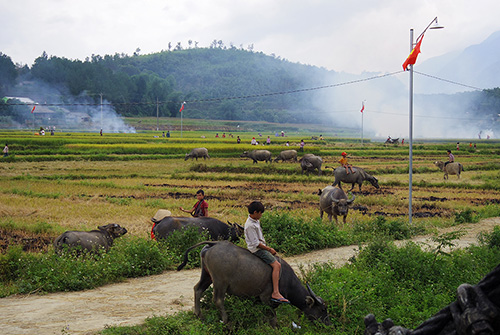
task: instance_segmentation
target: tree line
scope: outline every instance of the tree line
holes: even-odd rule
[[[254,120],[274,122],[305,123],[325,123],[320,111],[314,105],[314,93],[300,90],[323,85],[319,79],[332,72],[313,66],[290,62],[284,59],[253,51],[253,46],[249,45],[247,50],[231,45],[227,48],[221,40],[214,40],[208,48],[200,48],[197,41],[188,42],[189,48],[184,49],[179,42],[174,48],[169,42],[169,50],[141,56],[139,47],[131,56],[123,54],[107,55],[93,55],[83,61],[48,55],[44,52],[35,61],[31,68],[16,66],[8,56],[0,53],[0,93],[4,96],[12,86],[22,80],[38,80],[53,86],[67,88],[68,96],[62,98],[63,102],[85,97],[98,104],[101,98],[112,105],[119,115],[134,117],[144,117],[151,116],[178,117],[181,104],[186,100],[185,113],[191,118],[238,120]],[[500,100],[499,89],[482,91],[478,94],[474,108],[477,113],[495,115],[499,112]],[[0,116],[15,115],[13,109],[0,100]],[[299,93],[286,94],[295,91]]]

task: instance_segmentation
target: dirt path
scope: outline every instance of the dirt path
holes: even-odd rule
[[[0,299],[0,325],[1,333],[6,335],[17,334],[91,334],[102,329],[107,325],[117,326],[132,325],[142,323],[148,316],[160,316],[177,312],[191,310],[193,305],[193,287],[199,279],[200,269],[193,270],[167,271],[160,275],[131,279],[119,284],[114,284],[91,290],[79,292],[57,293],[40,296],[36,295],[26,296],[13,296]],[[328,249],[288,258],[287,261],[296,269],[301,265],[306,265],[317,262],[332,262],[339,266],[345,264],[349,258],[356,254],[357,246],[348,246],[339,248]],[[491,231],[495,225],[500,225],[500,218],[488,218],[476,224],[470,224],[461,226],[467,232],[456,245],[463,247],[475,242],[477,234],[481,231]],[[413,241],[424,242],[429,241],[428,237],[417,237]],[[441,232],[458,230],[458,226]]]

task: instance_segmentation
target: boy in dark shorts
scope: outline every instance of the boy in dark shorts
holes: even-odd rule
[[[245,240],[248,248],[251,252],[264,261],[264,262],[272,267],[272,277],[273,291],[271,295],[271,301],[279,303],[290,303],[287,299],[283,297],[279,291],[279,280],[281,265],[274,256],[277,252],[272,248],[267,246],[260,226],[260,219],[265,209],[262,203],[258,201],[253,201],[248,207],[249,215],[244,228]]]

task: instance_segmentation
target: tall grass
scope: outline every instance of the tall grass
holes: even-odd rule
[[[422,250],[420,246],[410,242],[399,249],[390,241],[378,240],[363,248],[352,263],[339,268],[332,264],[315,265],[313,270],[304,274],[303,280],[310,283],[315,293],[326,301],[333,325],[329,326],[309,321],[294,306],[282,306],[277,309],[278,328],[271,328],[267,322],[268,308],[256,300],[227,296],[225,302],[231,324],[226,326],[219,322],[219,313],[212,301],[212,289],[206,290],[202,300],[203,320],[198,319],[190,312],[182,312],[172,316],[149,318],[144,324],[131,327],[110,327],[100,332],[107,335],[128,334],[142,335],[151,334],[231,334],[242,335],[267,333],[271,335],[302,334],[360,335],[364,333],[363,317],[372,312],[379,321],[390,318],[398,325],[413,329],[456,299],[456,288],[463,283],[477,284],[480,279],[497,266],[500,261],[500,250],[497,245],[472,246],[463,250],[456,250],[447,255]]]
[[[186,249],[200,241],[208,239],[206,235],[200,235],[196,228],[192,227],[181,231],[174,232],[168,239],[159,242],[133,236],[126,236],[116,240],[109,252],[105,253],[77,255],[72,253],[65,253],[59,257],[52,249],[45,253],[36,254],[23,252],[20,246],[9,247],[6,253],[0,255],[0,298],[15,293],[27,294],[32,293],[85,290],[101,286],[105,284],[120,281],[126,278],[151,275],[174,269],[182,260],[182,255]],[[199,266],[200,261],[196,250],[189,255],[190,261],[190,266]]]

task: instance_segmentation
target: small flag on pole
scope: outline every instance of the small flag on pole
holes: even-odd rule
[[[413,65],[415,64],[419,53],[421,53],[420,49],[421,43],[423,39],[424,35],[422,35],[420,39],[410,53],[408,57],[403,64],[403,70],[406,71],[409,65]]]
[[[182,112],[184,109],[185,102],[183,102],[179,111],[180,112]]]
[[[31,109],[31,113],[35,113],[34,112],[36,106],[33,106],[32,111]]]
[[[364,107],[364,102],[362,103],[362,107],[360,111],[362,113],[363,113],[365,106]]]

